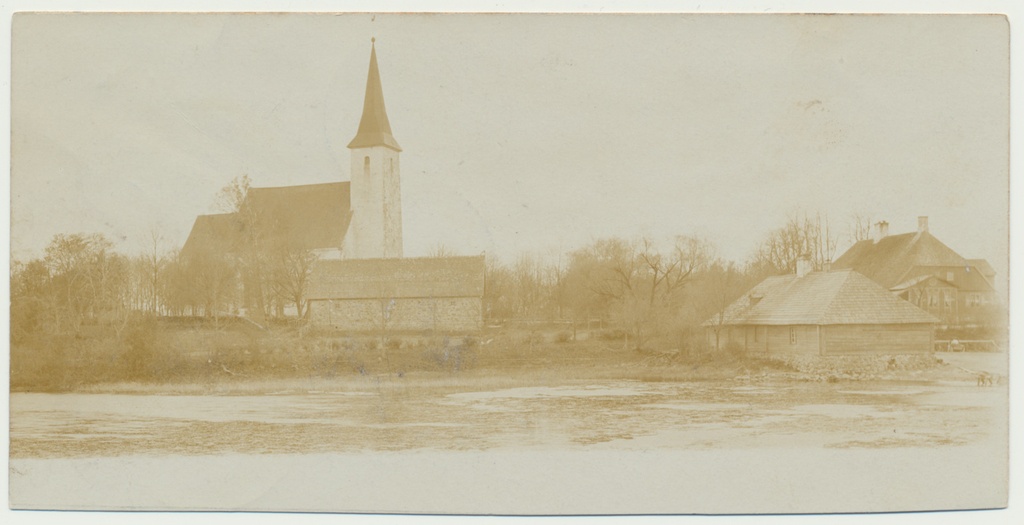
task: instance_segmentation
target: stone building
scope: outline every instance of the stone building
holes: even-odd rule
[[[484,282],[484,256],[462,257],[385,259],[358,259],[323,261],[319,264],[308,294],[311,322],[319,326],[333,329],[354,331],[421,332],[471,332],[481,328]]]

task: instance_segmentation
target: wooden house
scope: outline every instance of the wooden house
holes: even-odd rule
[[[811,355],[876,354],[901,354],[930,352],[933,347],[934,327],[938,319],[917,307],[899,298],[870,279],[852,270],[829,272],[808,272],[809,263],[798,264],[798,273],[767,278],[714,317],[703,323],[709,346],[718,349],[731,348],[768,355],[800,354]]]
[[[982,259],[967,259],[944,244],[929,232],[927,217],[918,217],[918,231],[895,235],[888,235],[888,223],[880,222],[875,225],[873,238],[856,243],[832,264],[832,269],[852,269],[866,276],[897,295],[937,317],[944,327],[951,328],[988,324],[993,321],[993,314],[999,302],[995,287],[995,273],[990,264]]]

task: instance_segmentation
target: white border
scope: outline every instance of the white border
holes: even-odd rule
[[[904,0],[806,0],[772,1],[744,0],[730,1],[714,0],[609,2],[524,0],[493,2],[458,0],[337,1],[319,0],[112,0],[103,2],[76,0],[34,1],[26,0],[0,1],[4,34],[0,81],[4,94],[0,103],[6,124],[0,128],[0,155],[9,167],[10,145],[10,55],[12,14],[19,11],[246,12],[547,12],[614,13],[618,12],[765,13],[1001,13],[1009,16],[1011,40],[1011,234],[1010,261],[1024,261],[1020,232],[1024,231],[1021,214],[1013,212],[1021,202],[1021,157],[1023,141],[1019,135],[1024,116],[1021,106],[1021,80],[1024,63],[1020,24],[1024,22],[1024,3],[1017,0],[944,0],[926,1]],[[1022,361],[1013,354],[1020,349],[1016,331],[1011,332],[1011,443],[1019,446],[1011,450],[1010,508],[1002,511],[953,512],[904,514],[803,516],[651,517],[520,518],[311,514],[30,512],[3,510],[0,519],[3,523],[178,523],[186,520],[195,523],[363,523],[372,524],[395,523],[614,523],[649,524],[672,523],[808,523],[947,524],[958,523],[1001,524],[1024,523],[1024,492],[1021,480],[1024,470],[1019,447],[1022,442],[1021,389],[1017,382],[1024,379]],[[1023,327],[1020,268],[1010,263],[1010,326]],[[8,395],[0,403],[3,419],[0,451],[5,461],[8,457]],[[10,219],[9,213],[0,214],[0,231],[6,256],[2,260],[8,271]],[[8,341],[9,301],[0,302],[4,341]],[[3,352],[4,373],[0,381],[5,391],[9,391],[9,352]],[[9,170],[6,184],[2,186],[3,202],[10,202]],[[0,493],[7,494],[8,476],[0,476]],[[7,298],[9,281],[0,278],[0,289]]]

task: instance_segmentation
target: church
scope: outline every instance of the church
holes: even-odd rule
[[[182,250],[183,257],[198,258],[211,253],[226,254],[244,266],[245,252],[260,251],[255,261],[290,261],[291,267],[282,272],[293,283],[278,304],[286,302],[315,326],[342,331],[427,331],[462,332],[478,330],[482,325],[482,299],[484,288],[484,256],[404,258],[401,203],[400,147],[393,134],[386,110],[374,41],[372,45],[362,113],[355,137],[346,145],[350,151],[350,181],[282,187],[249,188],[237,212],[198,216]],[[244,286],[234,308],[243,313],[255,307],[252,289],[263,285],[242,274]],[[277,273],[264,269],[263,274]]]

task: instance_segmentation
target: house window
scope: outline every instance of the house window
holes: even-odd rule
[[[796,327],[790,327],[790,344],[796,344],[797,342],[797,331]]]
[[[951,282],[955,281],[954,280],[955,275],[954,272],[947,272],[946,275],[946,281]]]
[[[364,159],[363,167],[364,177],[369,177],[370,171],[370,159],[367,155]]]

